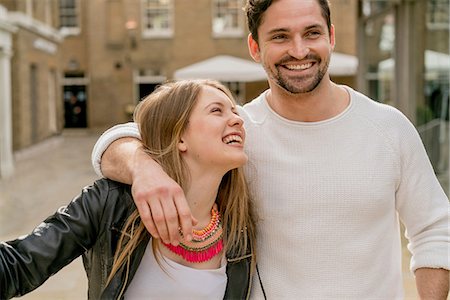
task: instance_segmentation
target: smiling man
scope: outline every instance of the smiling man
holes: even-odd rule
[[[258,254],[258,279],[254,280],[252,297],[275,299],[397,299],[403,298],[401,260],[400,219],[407,229],[408,247],[412,254],[411,269],[415,274],[419,294],[425,299],[445,299],[448,295],[449,202],[434,173],[417,131],[402,113],[394,108],[374,101],[348,87],[335,84],[329,78],[328,65],[335,43],[335,32],[330,17],[329,3],[325,0],[248,0],[245,8],[250,32],[248,44],[252,58],[263,65],[268,77],[269,89],[238,111],[244,119],[247,135],[246,151],[249,158],[246,174],[259,209]],[[97,171],[108,177],[133,184],[135,200],[146,226],[153,235],[176,245],[179,239],[178,228],[182,227],[185,237],[192,231],[191,217],[183,192],[156,164],[140,153],[134,125],[128,124],[111,129],[100,138],[93,152],[93,161]],[[132,137],[120,139],[109,145],[111,141],[125,136]]]

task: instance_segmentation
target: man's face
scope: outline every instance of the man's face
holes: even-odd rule
[[[272,89],[276,85],[293,94],[308,93],[316,88],[327,74],[328,66],[331,54],[334,47],[334,27],[329,33],[325,19],[322,15],[320,7],[316,0],[277,0],[269,7],[264,14],[262,23],[258,29],[259,45],[249,35],[249,50],[255,61],[261,62],[268,75],[269,82]]]

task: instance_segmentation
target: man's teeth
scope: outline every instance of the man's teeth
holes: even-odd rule
[[[233,143],[242,143],[242,138],[238,135],[230,135],[228,136],[227,136],[223,139],[224,143],[228,144]]]
[[[312,65],[312,63],[305,63],[307,64],[295,65],[286,65],[285,67],[290,70],[304,70],[310,68]]]

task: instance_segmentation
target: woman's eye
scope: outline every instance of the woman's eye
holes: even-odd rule
[[[221,112],[222,111],[221,108],[217,107],[215,107],[211,109],[211,112]]]

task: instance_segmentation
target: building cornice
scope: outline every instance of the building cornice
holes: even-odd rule
[[[59,31],[48,25],[44,23],[34,19],[23,13],[19,12],[7,12],[7,20],[11,23],[19,28],[23,28],[30,31],[42,36],[43,37],[53,41],[53,42],[60,43],[64,40],[63,34],[62,36]]]
[[[19,29],[11,23],[8,19],[8,14],[6,8],[0,5],[0,30],[5,31],[12,33],[14,33]]]

